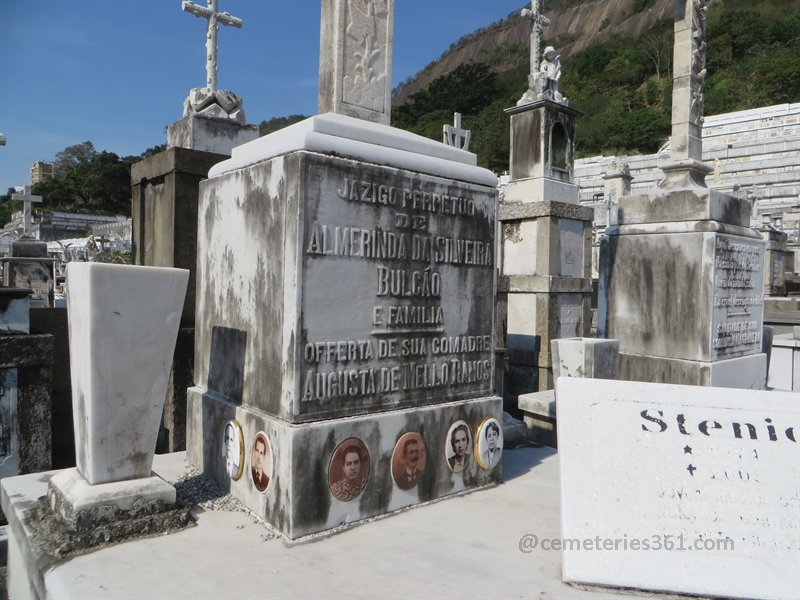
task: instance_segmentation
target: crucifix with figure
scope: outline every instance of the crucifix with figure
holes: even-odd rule
[[[32,210],[31,203],[39,203],[43,201],[42,196],[35,196],[31,194],[31,185],[27,185],[22,188],[17,188],[17,190],[23,192],[21,193],[12,195],[12,200],[21,201],[24,203],[23,214],[23,235],[27,234],[30,230],[32,226]]]
[[[218,24],[238,28],[242,28],[242,20],[225,12],[217,12],[218,0],[207,0],[208,6],[204,7],[187,0],[183,0],[181,9],[192,14],[199,18],[204,18],[208,20],[207,31],[207,60],[206,64],[207,78],[206,87],[213,92],[217,91],[217,56],[218,48],[217,44]]]

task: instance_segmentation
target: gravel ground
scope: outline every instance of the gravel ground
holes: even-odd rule
[[[262,537],[262,541],[277,538],[281,536],[266,522],[227,492],[214,480],[204,475],[190,466],[188,472],[180,477],[178,481],[174,482],[178,499],[182,501],[194,511],[199,509],[235,512],[242,512],[251,516],[256,524],[260,524],[269,532]]]

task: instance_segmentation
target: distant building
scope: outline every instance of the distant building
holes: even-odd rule
[[[47,179],[53,178],[54,174],[54,167],[53,163],[41,162],[37,162],[30,168],[30,180],[32,186]]]

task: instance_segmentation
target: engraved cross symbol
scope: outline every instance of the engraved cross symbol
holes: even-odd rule
[[[454,113],[454,126],[446,125],[443,126],[443,143],[447,145],[456,147],[466,151],[468,151],[469,145],[471,138],[471,131],[462,129],[461,126],[461,113]]]
[[[691,476],[693,476],[694,471],[698,469],[694,467],[691,464],[687,467],[687,471],[689,471]]]
[[[532,0],[531,5],[531,9],[522,9],[521,14],[522,17],[531,19],[531,38],[530,61],[530,73],[533,75],[539,71],[540,53],[540,44],[543,31],[543,26],[549,26],[550,22],[548,18],[541,14],[540,5],[544,0]]]
[[[193,14],[199,18],[204,18],[208,20],[207,31],[207,61],[206,65],[207,77],[206,87],[212,92],[217,91],[217,54],[218,50],[217,41],[218,27],[217,23],[238,28],[242,28],[242,20],[225,12],[221,13],[217,11],[218,0],[207,0],[208,6],[204,7],[187,0],[182,1],[182,10]]]
[[[17,188],[17,190],[23,193],[12,195],[12,199],[15,200],[24,202],[23,217],[23,235],[28,233],[31,228],[32,222],[32,211],[31,202],[39,203],[43,201],[42,196],[33,196],[31,193],[31,185],[27,185],[22,188]]]

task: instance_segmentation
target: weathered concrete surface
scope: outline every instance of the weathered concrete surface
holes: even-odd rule
[[[756,231],[707,221],[702,223],[626,226],[610,229],[608,236],[601,241],[601,252],[606,256],[601,265],[598,316],[598,337],[620,340],[620,353],[698,361],[711,361],[760,353],[763,316],[763,242]],[[724,331],[725,327],[742,327],[738,323],[748,323],[745,333],[753,333],[727,346],[727,339],[741,330]],[[744,248],[742,257],[725,249],[735,244]],[[739,261],[747,261],[738,268]]]
[[[526,198],[517,198],[513,192],[513,186],[509,186],[512,196],[510,200],[532,201],[553,200],[578,204],[578,190],[573,181],[575,126],[575,119],[581,112],[547,100],[543,100],[527,105],[506,109],[506,113],[511,115],[511,150],[510,173],[512,182],[529,179],[547,179],[565,183],[563,192],[552,191],[560,197],[533,196]],[[554,134],[556,140],[561,139],[564,144],[554,143]]]
[[[507,450],[504,457],[504,483],[480,493],[462,496],[386,518],[313,543],[288,547],[246,514],[204,510],[198,514],[197,526],[169,536],[137,540],[71,559],[39,577],[49,597],[70,598],[190,597],[195,598],[317,598],[343,595],[382,598],[412,597],[473,598],[549,597],[564,600],[602,600],[627,597],[609,590],[591,592],[561,584],[561,552],[534,549],[528,554],[519,551],[522,535],[535,534],[540,540],[560,538],[559,479],[558,457],[551,448]],[[183,453],[156,457],[155,470],[173,482],[186,468]],[[34,499],[44,493],[47,483],[34,480],[19,489],[26,498]]]
[[[333,528],[344,523],[350,523],[496,482],[502,477],[502,463],[490,470],[481,469],[473,458],[462,473],[452,473],[448,468],[445,455],[449,427],[457,420],[465,420],[474,435],[480,425],[487,417],[502,418],[501,398],[493,397],[375,414],[352,418],[320,421],[296,426],[251,408],[220,399],[197,388],[191,388],[189,392],[188,455],[190,462],[218,482],[257,514],[292,539]],[[338,502],[330,492],[328,476],[331,459],[338,444],[349,438],[359,438],[369,451],[370,474],[362,496],[349,503]],[[408,492],[396,487],[391,474],[392,454],[398,439],[407,432],[417,432],[425,444],[426,465],[418,485]],[[224,425],[235,418],[242,427],[245,444],[245,474],[235,482],[227,475],[222,450]],[[250,476],[250,448],[258,431],[264,431],[271,442],[273,471],[267,493],[259,493]]]
[[[214,177],[201,185],[197,274],[198,281],[195,385],[289,421],[300,422],[490,395],[493,354],[495,189],[353,160],[299,151]],[[381,369],[397,369],[397,384],[376,393],[363,390],[348,394],[320,390],[318,377],[346,369],[349,375],[356,368],[382,374]],[[443,361],[460,358],[458,369],[469,362],[478,363],[482,378],[448,382],[440,378]],[[422,363],[437,367],[436,385],[413,385],[403,376]],[[458,336],[472,343],[466,351],[439,353],[431,348],[433,340]],[[390,313],[410,304],[418,316],[404,326],[391,322]],[[445,244],[462,247],[469,239],[469,254],[449,254]],[[423,351],[402,347],[412,338],[425,340]],[[360,339],[371,355],[351,354]],[[424,288],[427,276],[440,282],[441,287]],[[339,349],[338,340],[346,351],[329,353],[327,343]]]
[[[168,148],[172,149],[176,147],[211,153],[230,155],[233,148],[258,138],[259,134],[259,126],[243,124],[229,118],[217,118],[195,113],[181,119],[167,127]]]

